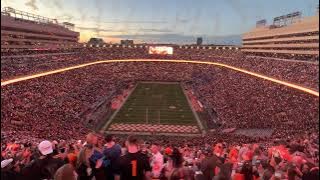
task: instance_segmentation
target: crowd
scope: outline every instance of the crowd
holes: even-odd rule
[[[319,158],[318,151],[313,151],[312,145],[318,146],[318,134],[309,134],[299,139],[280,140],[267,143],[242,143],[235,142],[229,143],[220,138],[212,141],[199,141],[195,139],[148,137],[143,138],[131,135],[127,137],[115,137],[111,135],[103,135],[96,133],[89,133],[86,138],[74,141],[54,140],[43,140],[39,143],[25,143],[15,140],[11,140],[1,146],[1,179],[8,180],[30,179],[35,180],[49,179],[62,180],[110,180],[114,179],[129,180],[151,179],[158,180],[229,180],[263,180],[288,179],[317,180],[319,176]]]
[[[189,89],[193,91],[206,110],[214,109],[217,113],[218,118],[222,125],[220,128],[270,128],[275,130],[272,136],[276,137],[289,138],[293,135],[306,132],[314,132],[318,130],[318,119],[319,99],[315,97],[290,88],[254,78],[244,74],[221,68],[203,65],[178,64],[153,62],[137,63],[132,62],[128,63],[117,63],[97,65],[53,75],[30,80],[2,87],[1,116],[2,129],[9,136],[30,136],[28,132],[32,132],[32,136],[43,138],[50,137],[54,138],[77,137],[81,136],[88,131],[86,122],[80,114],[92,105],[107,96],[110,102],[122,92],[128,84],[134,84],[139,81],[177,81],[187,85]],[[213,121],[209,117],[208,122]]]
[[[178,138],[142,137],[146,141],[142,144],[130,139],[125,143],[125,137],[119,137],[117,141],[121,146],[122,157],[142,159],[130,154],[142,151],[147,157],[143,165],[137,164],[139,168],[143,167],[145,171],[137,172],[136,176],[154,176],[154,165],[152,158],[157,159],[160,153],[164,158],[163,170],[158,178],[179,179],[181,174],[185,179],[200,178],[201,174],[212,179],[227,179],[245,176],[249,173],[252,178],[275,179],[284,177],[291,179],[299,177],[305,179],[318,174],[318,170],[315,166],[318,160],[319,98],[276,84],[223,68],[204,65],[193,65],[185,63],[176,64],[159,62],[113,63],[96,65],[21,82],[1,87],[1,135],[2,159],[1,168],[7,176],[24,177],[35,175],[43,179],[58,178],[67,174],[89,179],[93,176],[97,178],[110,176],[110,167],[115,168],[111,174],[126,178],[129,172],[121,172],[125,166],[116,160],[111,160],[105,152],[109,144],[99,135],[91,135],[84,139],[85,134],[91,131],[81,115],[86,110],[95,103],[103,99],[110,102],[131,85],[139,81],[177,81],[182,83],[184,87],[193,92],[206,111],[214,110],[217,114],[218,120],[222,125],[216,131],[210,132],[203,137],[190,139],[182,138],[177,142]],[[247,58],[238,52],[228,53],[223,51],[209,56],[205,50],[197,50],[193,53],[181,55],[178,49],[175,56],[152,56],[147,54],[145,49],[123,49],[119,52],[115,47],[108,49],[96,49],[91,52],[84,50],[73,54],[32,57],[9,58],[1,60],[1,69],[2,79],[8,79],[17,76],[64,67],[100,59],[162,58],[173,59],[188,59],[221,62],[270,75],[318,89],[319,78],[315,75],[319,70],[317,65],[298,62],[294,63],[272,60],[268,61],[253,57]],[[221,132],[224,128],[260,129],[269,128],[274,130],[272,136],[264,138],[249,137]],[[267,148],[277,146],[277,139],[284,139],[290,159],[268,154]],[[53,144],[52,154],[42,153],[42,145],[36,144],[47,138],[50,142],[45,141],[43,145]],[[297,164],[294,159],[302,153],[306,156]],[[212,171],[212,159],[216,160],[217,171]],[[43,163],[50,165],[49,171],[36,169],[44,167]],[[220,143],[224,149],[220,152],[216,150]],[[91,142],[92,137],[98,137],[98,142]],[[133,152],[129,150],[132,144],[136,146]],[[159,153],[150,153],[155,149],[159,149]],[[208,125],[213,118],[207,117]],[[282,141],[279,149],[284,149]],[[257,156],[262,159],[257,164]],[[264,156],[265,164],[261,163]]]
[[[311,61],[312,63],[297,61],[289,61],[275,60],[268,56],[267,57],[267,61],[264,57],[246,55],[239,50],[235,50],[195,49],[186,49],[178,47],[174,48],[174,54],[169,56],[149,55],[147,52],[147,48],[138,46],[135,48],[129,48],[117,47],[114,45],[113,47],[97,48],[82,48],[70,51],[72,54],[53,55],[49,56],[39,55],[39,57],[28,57],[24,55],[20,57],[9,57],[1,56],[1,69],[2,79],[9,79],[18,76],[31,74],[60,68],[99,60],[124,59],[179,59],[194,60],[218,62],[246,69],[255,72],[303,85],[318,90],[319,79],[318,76],[319,70],[317,61]],[[67,51],[61,49],[61,53],[66,53]],[[59,51],[55,51],[57,54]]]

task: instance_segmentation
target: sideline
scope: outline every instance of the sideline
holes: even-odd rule
[[[150,59],[124,59],[122,60],[102,60],[83,64],[55,70],[22,77],[14,79],[9,80],[1,81],[1,87],[4,86],[22,81],[25,81],[31,79],[38,78],[40,77],[63,72],[75,69],[83,68],[84,67],[103,63],[128,62],[159,62],[180,63],[185,63],[200,64],[213,65],[223,67],[247,74],[256,77],[273,82],[279,84],[301,91],[319,97],[319,92],[313,90],[308,88],[291,83],[263,75],[232,66],[220,63],[212,62],[201,61],[191,60],[172,60]]]

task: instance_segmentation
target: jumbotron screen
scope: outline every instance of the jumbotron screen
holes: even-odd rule
[[[173,47],[163,46],[150,46],[149,49],[149,54],[153,54],[166,55],[172,55],[173,53]]]

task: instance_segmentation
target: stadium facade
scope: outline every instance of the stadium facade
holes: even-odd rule
[[[266,56],[272,56],[276,55],[281,57],[298,56],[314,57],[319,58],[319,12],[315,16],[301,17],[301,12],[295,12],[290,14],[274,18],[273,25],[266,25],[266,20],[262,20],[257,22],[257,26],[253,29],[247,33],[243,34],[243,45],[241,49],[243,53],[250,54]]]
[[[28,49],[28,50],[32,49],[36,50],[47,49],[62,49],[78,47],[81,45],[78,42],[80,33],[74,31],[74,24],[66,22],[60,23],[55,19],[51,19],[37,15],[26,12],[21,11],[8,7],[6,7],[1,13],[1,52],[10,49],[15,49],[19,50]]]

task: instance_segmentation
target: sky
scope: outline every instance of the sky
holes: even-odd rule
[[[68,21],[76,25],[75,30],[80,31],[80,42],[85,42],[92,37],[98,37],[102,38],[107,42],[117,43],[121,39],[133,39],[137,42],[152,42],[157,43],[162,42],[179,43],[183,43],[187,41],[195,41],[195,37],[204,37],[204,42],[210,42],[214,39],[226,40],[236,38],[241,39],[241,34],[246,32],[255,27],[256,20],[266,19],[269,24],[272,23],[273,18],[296,11],[301,11],[303,16],[310,16],[316,14],[316,9],[319,3],[318,0],[1,0],[1,7],[10,7],[50,18],[56,18],[60,22]]]

